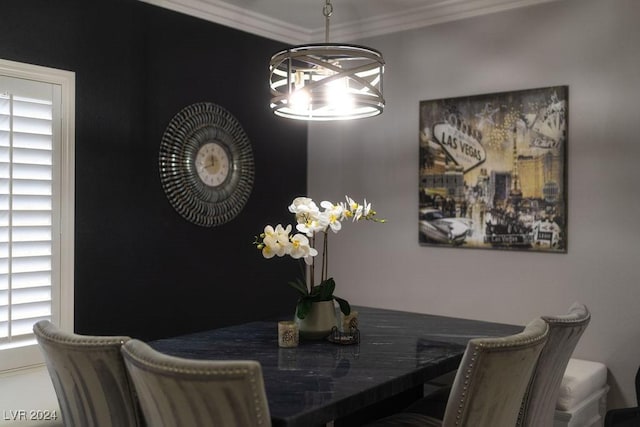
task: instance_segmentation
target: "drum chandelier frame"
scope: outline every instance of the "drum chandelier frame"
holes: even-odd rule
[[[385,105],[382,86],[384,70],[384,59],[379,51],[362,46],[345,44],[329,44],[329,20],[333,10],[330,0],[326,0],[323,10],[326,26],[326,39],[324,44],[312,44],[297,46],[278,52],[272,56],[270,63],[271,110],[278,116],[294,119],[314,121],[347,120],[376,116],[382,113]]]

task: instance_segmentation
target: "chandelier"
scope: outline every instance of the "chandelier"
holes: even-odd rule
[[[329,43],[329,21],[333,11],[333,7],[330,0],[326,0],[323,12],[325,19],[325,43],[296,46],[279,52],[273,55],[270,62],[270,70],[271,110],[278,116],[294,119],[314,121],[348,120],[375,116],[383,112],[385,103],[382,90],[382,79],[384,71],[384,59],[379,51],[358,45],[338,44]]]

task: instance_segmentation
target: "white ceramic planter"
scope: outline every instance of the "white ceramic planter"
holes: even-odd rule
[[[299,319],[296,313],[295,320],[298,324],[300,337],[304,339],[314,339],[316,340],[323,339],[331,333],[332,328],[337,326],[337,321],[335,305],[333,300],[329,301],[322,301],[313,303],[310,311],[304,319]]]

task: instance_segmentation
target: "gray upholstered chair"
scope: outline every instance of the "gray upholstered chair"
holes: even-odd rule
[[[128,369],[138,395],[145,420],[150,427],[172,426],[179,427],[238,426],[243,427],[270,426],[271,422],[261,367],[258,361],[220,361],[194,360],[170,356],[157,351],[141,341],[132,340],[123,345],[122,352]]]
[[[36,323],[33,328],[38,342],[42,350],[60,407],[63,422],[65,426],[92,427],[126,427],[143,425],[134,391],[129,379],[120,350],[123,343],[130,339],[129,337],[107,336],[93,336],[79,335],[62,331],[49,321],[44,320]]]
[[[442,421],[427,415],[422,411],[429,402],[425,399],[403,411],[372,423],[370,427],[401,426],[484,427],[500,427],[515,426],[523,399],[540,353],[547,338],[548,326],[544,320],[536,319],[529,323],[521,333],[501,338],[477,338],[469,341],[453,383]]]
[[[570,358],[579,340],[590,321],[590,313],[585,305],[576,302],[569,309],[567,314],[555,316],[542,316],[549,326],[548,339],[541,353],[529,387],[525,397],[517,426],[522,427],[540,427],[553,426],[553,418],[563,376]]]

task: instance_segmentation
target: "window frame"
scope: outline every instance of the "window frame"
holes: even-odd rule
[[[52,286],[51,305],[52,321],[62,329],[72,332],[74,328],[74,250],[75,198],[75,72],[0,59],[0,75],[20,79],[33,80],[60,86],[60,118],[53,117],[59,122],[59,142],[57,151],[54,147],[54,174],[53,178],[54,194],[58,194],[57,201],[60,211],[54,218],[55,222],[52,226],[53,231],[59,233],[54,240],[53,252],[55,261],[52,267]],[[0,351],[0,374],[32,367],[43,364],[43,358],[37,344]]]

